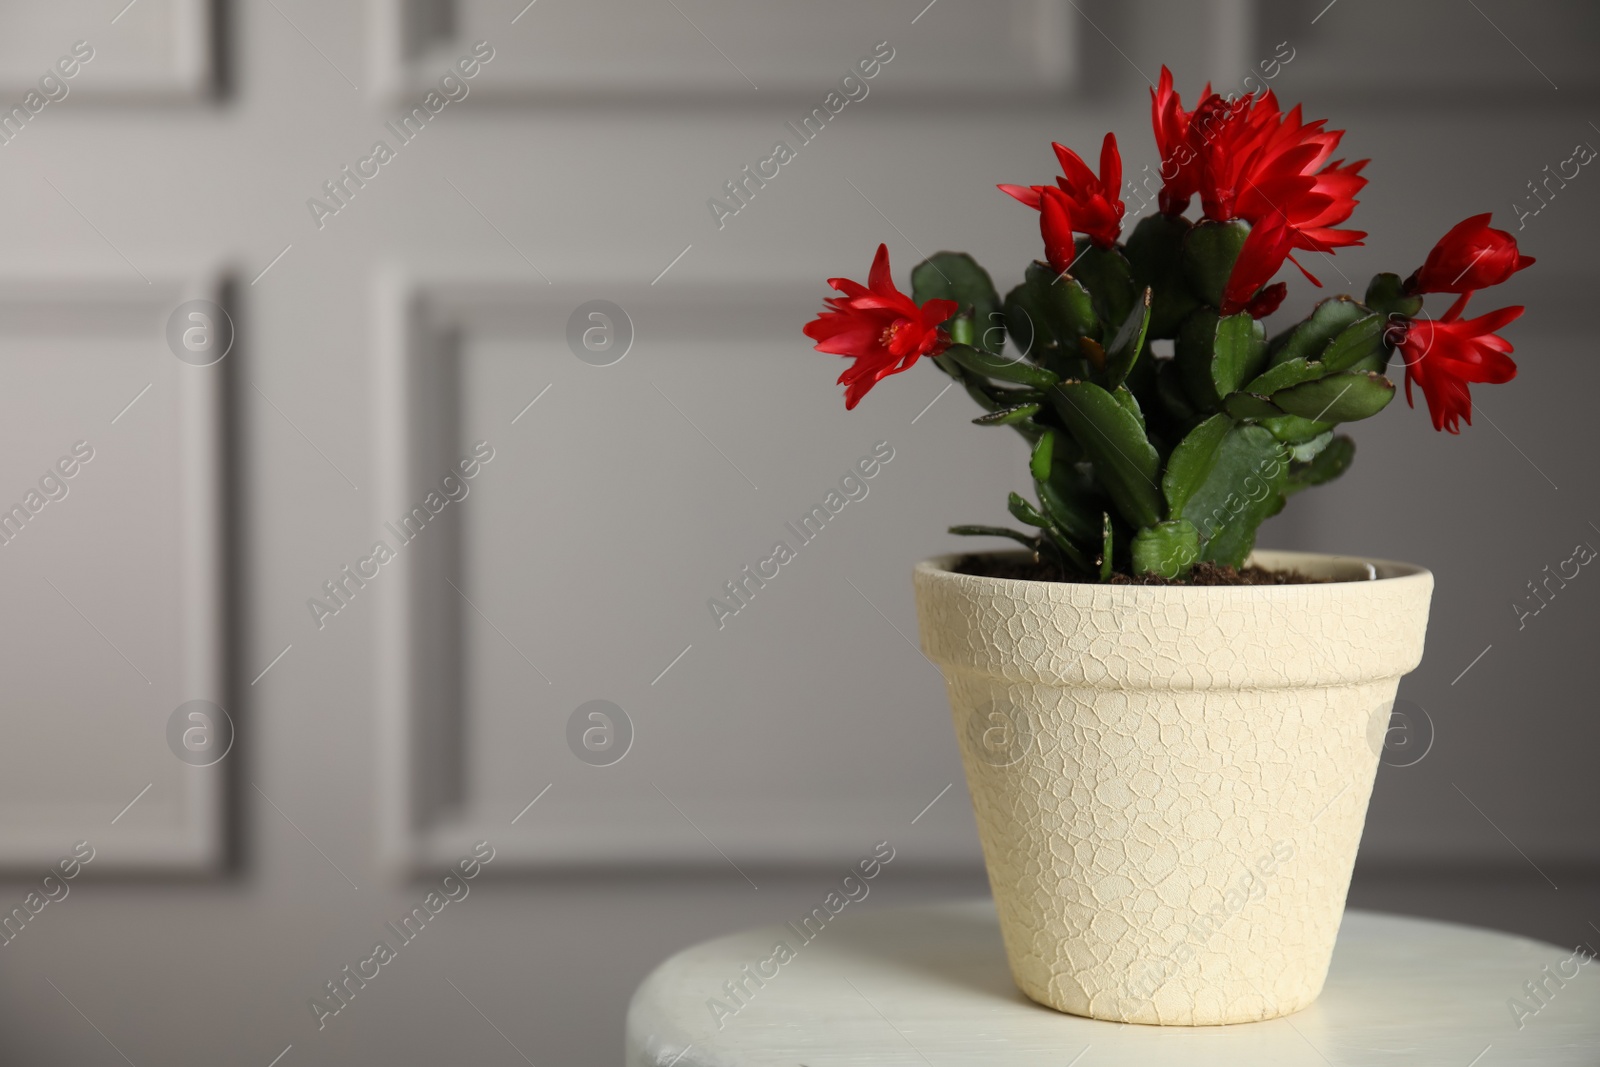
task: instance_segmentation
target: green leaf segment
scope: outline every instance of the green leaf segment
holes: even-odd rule
[[[1001,298],[987,272],[966,254],[941,252],[912,271],[914,300],[956,300],[960,311],[946,324],[954,343],[934,360],[984,408],[976,424],[1011,427],[1030,443],[1033,500],[1012,491],[1007,507],[1028,532],[987,526],[952,526],[951,533],[1013,538],[1086,581],[1107,580],[1116,572],[1182,578],[1201,560],[1241,567],[1252,549],[1260,523],[1283,508],[1288,495],[1338,477],[1353,461],[1354,442],[1336,432],[1339,424],[1371,417],[1392,401],[1396,387],[1384,374],[1393,353],[1389,315],[1411,311],[1393,275],[1378,276],[1363,302],[1346,295],[1323,300],[1305,319],[1270,337],[1248,311],[1223,317],[1217,309],[1249,229],[1243,222],[1198,224],[1159,214],[1142,220],[1123,244],[1104,249],[1081,241],[1069,273],[1058,274],[1042,263],[1030,264],[1021,283]],[[1155,355],[1156,341],[1171,341],[1171,355]]]

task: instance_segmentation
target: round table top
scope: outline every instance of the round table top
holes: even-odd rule
[[[635,992],[627,1020],[627,1067],[849,1067],[896,1064],[961,1067],[1113,1067],[1121,1064],[1244,1067],[1379,1065],[1482,1067],[1600,1064],[1600,969],[1581,955],[1534,940],[1453,924],[1354,911],[1345,915],[1325,990],[1317,1002],[1297,1014],[1264,1022],[1200,1028],[1123,1025],[1059,1013],[1026,1000],[1010,979],[992,902],[985,900],[922,908],[842,914],[807,943],[791,927],[774,926],[721,937],[686,949],[660,965]],[[780,941],[793,951],[786,963],[773,951]]]

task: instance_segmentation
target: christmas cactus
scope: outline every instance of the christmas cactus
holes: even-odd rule
[[[1355,443],[1338,429],[1381,412],[1396,392],[1386,370],[1399,352],[1408,402],[1419,386],[1436,428],[1455,432],[1472,417],[1468,383],[1502,383],[1515,376],[1510,344],[1496,334],[1524,310],[1513,306],[1463,319],[1470,296],[1533,263],[1484,213],[1451,228],[1409,277],[1380,272],[1360,299],[1335,295],[1269,338],[1261,320],[1279,308],[1287,286],[1273,280],[1287,261],[1320,286],[1297,256],[1361,244],[1364,232],[1339,228],[1356,206],[1365,161],[1329,161],[1344,133],[1281,110],[1272,93],[1228,98],[1206,90],[1197,108],[1186,111],[1165,68],[1151,99],[1154,135],[1162,160],[1158,210],[1124,234],[1121,163],[1114,134],[1105,135],[1097,175],[1072,149],[1053,145],[1063,173],[1054,185],[998,187],[1038,213],[1045,254],[1002,299],[986,271],[967,254],[940,252],[913,268],[910,296],[897,290],[881,244],[865,286],[841,277],[829,282],[841,294],[804,330],[819,350],[853,359],[840,378],[850,409],[878,382],[929,357],[982,407],[979,425],[1009,427],[1030,442],[1033,501],[1011,492],[1008,509],[1030,532],[975,525],[951,527],[951,533],[1015,538],[1067,578],[1107,582],[1116,574],[1182,580],[1199,561],[1242,568],[1262,521],[1281,510],[1290,495],[1340,476],[1351,464]],[[1423,313],[1424,294],[1457,296],[1441,318]],[[1184,217],[1196,197],[1201,218]]]

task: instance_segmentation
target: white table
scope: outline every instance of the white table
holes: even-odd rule
[[[1069,1016],[1035,1005],[1016,990],[1009,976],[992,905],[988,900],[926,908],[842,913],[807,945],[783,925],[738,933],[693,946],[664,962],[638,988],[628,1014],[626,1063],[631,1067],[856,1067],[866,1065],[1053,1067],[1189,1067],[1344,1067],[1348,1065],[1474,1067],[1600,1065],[1600,965],[1568,962],[1573,950],[1477,928],[1355,911],[1346,914],[1325,992],[1313,1006],[1290,1017],[1259,1023],[1203,1028],[1133,1026]],[[797,950],[760,989],[741,970],[770,958],[779,939]],[[721,1026],[707,1003],[714,997],[734,1009],[723,983],[742,981],[753,992]],[[1523,986],[1563,967],[1578,974],[1561,986],[1549,979],[1543,1007],[1529,997]],[[1514,996],[1538,1012],[1516,1020],[1507,1002]]]

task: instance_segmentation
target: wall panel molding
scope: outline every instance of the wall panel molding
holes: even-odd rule
[[[136,378],[149,380],[146,393],[115,397],[132,402],[119,414],[113,407],[81,423],[101,466],[120,462],[171,483],[177,505],[170,513],[118,514],[112,523],[95,523],[71,497],[102,495],[110,486],[81,484],[64,496],[60,516],[43,513],[6,548],[6,562],[52,610],[61,610],[42,581],[51,577],[75,590],[92,589],[99,600],[139,618],[147,609],[126,589],[103,589],[106,575],[154,572],[162,563],[141,560],[117,523],[172,522],[146,539],[170,549],[176,572],[164,576],[173,604],[148,607],[151,621],[176,616],[175,628],[157,631],[159,656],[127,671],[85,630],[81,671],[105,676],[106,700],[77,710],[88,725],[132,715],[143,729],[160,732],[171,709],[188,700],[206,700],[225,708],[238,724],[231,669],[229,458],[232,450],[226,418],[234,353],[205,368],[181,363],[166,350],[166,319],[184,301],[202,299],[226,308],[230,305],[230,274],[218,265],[200,269],[146,267],[149,284],[100,275],[94,268],[9,273],[0,289],[0,339],[28,347],[67,342],[105,347],[114,363],[137,351]],[[227,860],[227,780],[237,749],[210,767],[189,766],[168,754],[164,734],[134,748],[115,752],[117,780],[126,780],[126,797],[113,801],[52,797],[0,801],[0,871],[35,874],[85,839],[97,850],[91,873],[192,874],[216,872]],[[125,416],[163,427],[174,449],[170,457],[127,457],[129,425],[115,425]],[[54,537],[82,534],[87,526],[96,556],[63,575],[60,558],[39,555]],[[93,361],[76,374],[103,377],[107,363]],[[100,629],[80,603],[71,604],[88,626]],[[83,727],[77,721],[60,725],[63,731]],[[132,670],[146,676],[146,692]]]
[[[1281,0],[1252,3],[1256,52],[1269,59],[1279,41],[1288,41],[1296,53],[1273,86],[1285,103],[1304,98],[1372,106],[1387,112],[1403,109],[1458,111],[1463,108],[1578,108],[1586,92],[1592,96],[1600,79],[1592,59],[1593,42],[1600,29],[1600,11],[1581,0],[1550,0],[1536,8],[1500,0],[1461,5],[1444,16],[1434,5],[1385,3],[1380,0]],[[1351,77],[1352,57],[1361,57],[1360,77]]]
[[[819,105],[828,88],[880,40],[890,41],[898,56],[871,90],[914,101],[1060,95],[1074,85],[1082,26],[1067,0],[999,0],[982,6],[927,5],[925,0],[901,0],[866,7],[843,0],[755,7],[732,0],[684,0],[679,9],[645,0],[626,0],[609,17],[607,34],[596,36],[591,16],[578,8],[509,5],[491,0],[369,0],[372,77],[380,93],[393,98],[420,98],[476,40],[489,41],[497,53],[471,92],[508,104],[542,104],[598,101],[653,105],[664,101]],[[911,70],[899,55],[915,56]]]
[[[68,3],[10,5],[2,24],[6,32],[0,40],[0,103],[7,112],[30,92],[41,93],[40,77],[60,73],[54,65],[82,40],[94,53],[64,84],[67,94],[57,103],[44,104],[38,114],[41,118],[56,106],[76,106],[78,102],[106,104],[204,100],[215,91],[220,68],[219,6],[237,0],[142,0],[123,9],[124,0],[95,5]]]
[[[423,875],[446,866],[484,838],[496,845],[496,875],[563,870],[728,868],[728,854],[742,866],[811,868],[848,865],[875,841],[891,838],[913,863],[936,866],[972,865],[980,859],[960,782],[938,802],[947,809],[911,825],[943,782],[918,799],[869,791],[842,798],[812,787],[802,795],[742,797],[732,804],[680,796],[682,814],[656,796],[569,804],[571,784],[562,782],[519,818],[544,783],[538,782],[520,799],[482,801],[485,783],[469,781],[461,768],[473,711],[465,705],[461,626],[473,620],[475,588],[454,589],[441,575],[461,582],[460,547],[446,535],[384,580],[388,606],[381,614],[377,667],[380,854],[385,868],[399,875]],[[374,288],[378,343],[374,376],[380,474],[373,530],[411,508],[423,487],[463,447],[437,428],[455,426],[462,337],[476,331],[547,341],[560,335],[573,307],[600,294],[628,309],[638,338],[733,339],[751,349],[791,333],[816,285],[793,281],[653,288],[644,284],[552,287],[486,275],[419,276],[391,269]],[[570,760],[558,735],[540,736],[557,767]],[[508,783],[499,781],[492,793],[507,798]]]

